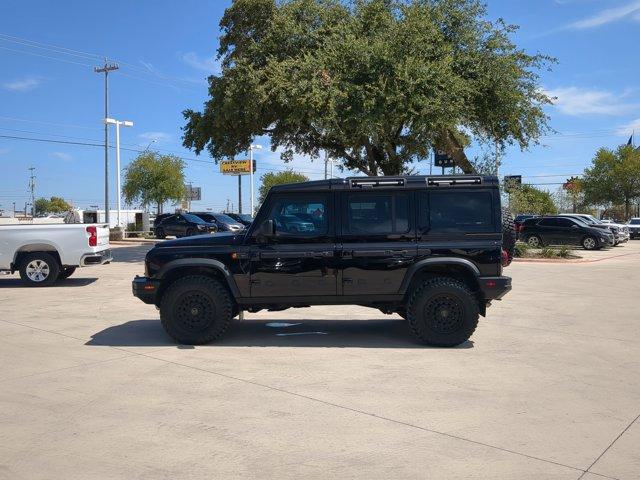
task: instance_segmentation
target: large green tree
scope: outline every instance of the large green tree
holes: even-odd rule
[[[631,213],[631,205],[633,200],[640,197],[640,151],[629,145],[623,145],[614,150],[602,148],[597,152],[592,162],[592,166],[586,169],[581,182],[584,190],[585,199],[588,203],[607,206],[619,204],[624,204],[625,217],[628,219]]]
[[[61,213],[66,212],[72,209],[73,207],[61,197],[52,196],[50,199],[42,198],[35,200],[34,207],[36,215],[40,214],[53,213]]]
[[[153,204],[157,206],[158,213],[162,213],[162,208],[165,202],[169,201],[178,202],[183,199],[185,193],[184,182],[184,162],[178,157],[171,155],[164,155],[151,151],[147,151],[142,153],[126,167],[123,188],[123,193],[127,203],[138,202],[145,206]]]
[[[542,215],[547,214],[556,214],[558,210],[554,202],[551,194],[547,191],[539,189],[530,185],[522,185],[509,192],[509,205],[512,212],[516,214],[521,213],[525,213]]]
[[[347,167],[369,175],[398,174],[407,171],[411,162],[426,158],[433,146],[447,151],[465,171],[473,171],[461,148],[471,140],[503,147],[514,143],[525,149],[548,128],[543,106],[552,101],[539,88],[538,70],[553,60],[542,54],[529,55],[517,47],[509,37],[516,27],[487,19],[485,6],[477,0],[235,0],[220,22],[222,33],[218,53],[222,68],[221,74],[209,76],[209,98],[201,112],[185,110],[184,145],[199,153],[206,148],[216,161],[246,151],[254,136],[268,135],[273,149],[280,148],[286,162],[296,153],[317,157],[324,150]]]
[[[292,170],[283,171],[274,173],[273,172],[265,173],[261,178],[261,184],[259,190],[259,202],[262,203],[266,197],[270,188],[275,185],[304,182],[309,181],[308,177],[301,173],[296,172]]]

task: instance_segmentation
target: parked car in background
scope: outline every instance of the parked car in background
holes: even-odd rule
[[[107,263],[112,260],[109,242],[109,227],[105,224],[52,224],[9,225],[0,226],[0,271],[19,272],[22,280],[29,286],[48,286],[60,279],[66,279],[74,273],[76,268]]]
[[[166,218],[171,217],[169,216],[176,215],[173,213],[162,213],[164,214],[159,214],[154,218],[153,223],[153,227],[154,231],[157,226]]]
[[[191,212],[191,214],[197,216],[203,220],[212,224],[216,225],[218,231],[222,232],[226,231],[229,232],[239,232],[245,229],[244,225],[238,221],[223,213],[203,212]]]
[[[579,245],[588,250],[599,249],[614,243],[614,238],[613,234],[605,229],[593,227],[578,219],[565,216],[546,216],[548,217],[531,218],[524,221],[520,236],[528,245],[535,248],[547,245]]]
[[[640,236],[640,218],[631,218],[628,223],[627,226],[629,233],[631,239],[639,238]]]
[[[617,224],[612,222],[610,223],[602,221],[589,214],[559,214],[562,216],[576,218],[580,219],[592,227],[610,230],[614,235],[615,245],[629,241],[629,236],[628,227],[625,225]]]
[[[522,227],[524,221],[530,218],[536,218],[540,217],[540,215],[532,214],[518,214],[514,219],[514,225],[517,238],[519,238],[519,232],[521,231]]]
[[[248,214],[231,213],[227,213],[225,214],[240,223],[246,227],[250,226],[253,220],[252,216]]]
[[[215,224],[205,221],[198,216],[186,213],[180,213],[167,216],[161,220],[159,224],[155,227],[154,231],[156,238],[164,238],[167,236],[186,237],[200,234],[204,234],[216,232],[217,228]]]

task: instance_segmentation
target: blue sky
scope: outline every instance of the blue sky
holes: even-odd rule
[[[10,139],[5,136],[49,139],[65,142],[96,143],[102,142],[103,77],[92,71],[104,55],[120,63],[121,69],[110,76],[110,113],[113,118],[134,121],[135,127],[121,130],[123,147],[143,150],[154,138],[153,148],[187,159],[186,179],[203,188],[203,200],[194,204],[193,209],[224,209],[228,199],[237,206],[237,178],[222,176],[206,155],[197,156],[181,147],[182,109],[199,109],[206,98],[206,76],[216,70],[215,53],[218,42],[218,23],[229,2],[192,0],[175,1],[136,1],[112,0],[108,2],[3,0],[0,6],[0,197],[0,209],[10,210],[14,201],[20,206],[28,199],[28,166],[36,166],[37,196],[61,195],[80,208],[103,203],[103,150],[97,147]],[[613,147],[626,142],[634,128],[640,134],[640,66],[638,50],[640,43],[640,0],[488,0],[489,18],[501,17],[521,27],[513,39],[530,53],[539,51],[559,58],[551,72],[542,72],[542,87],[558,99],[556,105],[548,109],[552,127],[559,133],[542,138],[543,145],[524,152],[512,147],[504,158],[501,174],[522,174],[529,183],[552,184],[564,181],[567,176],[581,173],[599,146]],[[277,154],[267,148],[257,152],[258,174],[286,168]],[[314,179],[323,177],[323,163],[297,157],[290,166]],[[111,153],[111,186],[115,186],[115,153]],[[245,176],[243,204],[248,205],[249,182]],[[123,168],[136,154],[122,151]],[[419,166],[419,173],[428,173],[428,163]],[[257,140],[268,148],[268,139]]]

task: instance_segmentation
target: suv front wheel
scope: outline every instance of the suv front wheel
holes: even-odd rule
[[[414,290],[407,304],[407,320],[413,333],[420,341],[429,345],[444,347],[451,347],[459,345],[469,339],[475,330],[478,323],[479,314],[478,301],[472,291],[463,283],[452,278],[444,277],[439,277],[424,281]]]
[[[208,343],[220,337],[226,331],[232,318],[233,306],[229,292],[217,279],[204,276],[196,275],[180,278],[170,285],[162,297],[160,308],[160,314],[162,325],[170,336],[180,343],[187,344],[203,344]]]

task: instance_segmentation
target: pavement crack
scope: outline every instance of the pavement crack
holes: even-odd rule
[[[640,417],[640,414],[634,418],[616,437],[604,450],[580,476],[577,480],[582,479],[586,473],[592,474],[601,475],[590,471],[593,466],[608,452],[611,448],[630,428]]]

